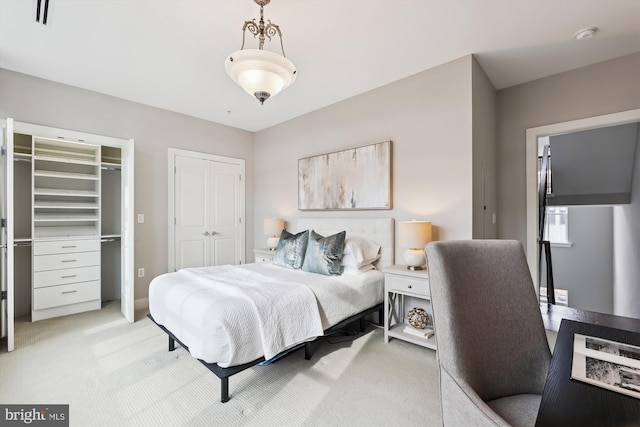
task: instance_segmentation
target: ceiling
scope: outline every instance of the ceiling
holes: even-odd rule
[[[265,102],[263,106],[234,83],[224,72],[224,58],[241,46],[243,21],[259,17],[259,8],[252,0],[146,0],[126,1],[104,0],[50,0],[47,26],[35,22],[36,0],[0,0],[0,67],[11,70],[250,131],[260,130],[469,54],[474,54],[496,88],[500,89],[613,58],[640,51],[640,0],[273,0],[264,9],[265,17],[281,27],[286,56],[298,67],[297,81],[289,88]],[[600,29],[592,39],[574,40],[575,31],[594,25]],[[264,48],[279,52],[279,43],[275,39]],[[255,40],[249,35],[245,48],[256,48]]]

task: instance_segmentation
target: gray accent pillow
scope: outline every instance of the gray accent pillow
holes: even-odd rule
[[[284,229],[280,236],[279,242],[273,258],[273,264],[284,267],[294,269],[300,269],[303,264],[308,243],[309,229],[294,235]]]
[[[343,271],[342,260],[345,244],[346,230],[330,236],[324,237],[312,230],[309,236],[307,248],[302,269],[304,271],[327,275],[341,275]]]

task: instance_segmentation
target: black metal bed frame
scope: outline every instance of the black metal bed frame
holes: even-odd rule
[[[350,324],[359,321],[360,332],[364,332],[365,328],[365,317],[377,311],[378,313],[378,324],[383,325],[383,318],[384,306],[382,302],[374,306],[348,318],[325,330],[323,336],[319,337],[314,340],[299,344],[275,356],[272,360],[281,358],[303,347],[305,351],[305,359],[308,360],[312,358],[311,344],[318,339],[337,332],[343,329]],[[265,361],[264,356],[253,361],[240,365],[224,368],[215,363],[208,363],[200,359],[196,359],[217,376],[221,381],[221,402],[224,403],[230,400],[229,389],[229,377]],[[175,342],[188,351],[188,347],[184,344],[169,330],[155,321],[150,313],[146,316],[163,330],[168,336],[168,351],[172,351],[176,349]]]

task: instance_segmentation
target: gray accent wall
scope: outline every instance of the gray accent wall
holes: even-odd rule
[[[614,305],[613,298],[614,293],[613,284],[614,241],[613,234],[613,206],[570,206],[568,210],[568,232],[571,245],[566,247],[552,245],[551,249],[554,283],[555,289],[566,289],[568,293],[568,305],[574,308],[603,313],[613,314]],[[542,279],[541,286],[545,285],[546,280]]]
[[[630,193],[639,126],[637,122],[620,125],[550,136],[549,140],[551,149],[551,170],[553,195],[548,200],[548,204],[557,206],[572,205],[602,205],[625,204],[630,202]]]
[[[473,238],[497,238],[497,232],[497,105],[497,92],[476,60],[474,59],[473,63],[472,84],[472,93],[473,171]]]
[[[498,91],[498,193],[499,207],[498,238],[518,239],[526,245],[525,155],[526,129],[640,108],[640,52]],[[631,204],[613,208],[613,245],[607,245],[598,258],[603,260],[602,269],[607,271],[611,259],[614,266],[609,282],[614,284],[613,297],[614,313],[634,317],[640,317],[640,309],[637,303],[640,299],[640,219],[638,155],[637,151],[631,195]],[[562,261],[554,257],[554,273],[559,276]],[[587,272],[592,266],[581,265],[575,267]],[[570,291],[570,305],[575,298]],[[554,254],[563,249],[558,247]]]
[[[614,284],[613,288],[614,298],[614,314],[630,317],[640,318],[640,204],[640,147],[640,136],[636,147],[634,169],[631,192],[631,202],[627,205],[618,206],[614,208]]]
[[[530,128],[640,108],[640,52],[564,73],[498,91],[498,237],[520,240],[526,246],[526,207],[525,190],[526,186],[525,159],[526,130]]]
[[[167,271],[168,243],[168,203],[167,148],[171,147],[244,159],[246,172],[246,260],[253,260],[253,175],[254,167],[253,144],[253,133],[156,108],[6,70],[0,68],[0,118],[10,117],[18,121],[95,134],[135,140],[135,212],[145,214],[144,224],[134,224],[135,246],[135,268],[144,267],[147,274],[142,278],[135,277],[135,299],[143,299],[148,297],[148,285],[152,278]],[[215,96],[215,94],[201,94],[201,96]]]
[[[640,317],[640,262],[640,210],[640,151],[637,147],[640,136],[638,132],[638,122],[566,134],[551,137],[553,197],[548,200],[556,205],[568,205],[570,247],[552,247],[555,288],[569,290],[569,306],[580,309],[632,317]],[[621,200],[615,200],[617,195],[622,195]],[[592,205],[609,204],[602,207]]]

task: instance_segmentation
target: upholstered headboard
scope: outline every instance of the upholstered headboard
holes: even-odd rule
[[[330,218],[308,217],[303,217],[291,222],[291,227],[297,232],[311,229],[324,236],[334,234],[346,230],[347,236],[352,235],[360,236],[374,242],[381,246],[381,256],[377,263],[378,269],[382,269],[395,263],[395,242],[394,238],[395,226],[393,218],[360,218],[334,217]]]

